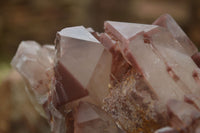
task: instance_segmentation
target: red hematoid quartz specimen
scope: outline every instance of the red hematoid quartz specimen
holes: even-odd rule
[[[152,25],[110,21],[104,23],[105,33],[97,33],[91,28],[86,28],[82,26],[70,27],[63,29],[56,34],[55,45],[45,45],[41,46],[37,43],[33,41],[22,41],[11,63],[14,68],[23,76],[29,94],[42,115],[47,119],[51,127],[52,132],[57,133],[183,133],[200,133],[200,55],[197,48],[170,15],[166,14],[158,18]]]

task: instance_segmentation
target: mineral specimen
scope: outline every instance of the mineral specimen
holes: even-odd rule
[[[177,133],[181,132],[190,133],[198,133],[200,130],[200,99],[198,94],[200,94],[200,62],[200,57],[196,47],[187,36],[170,15],[163,15],[151,25],[110,21],[106,21],[104,25],[105,29],[104,33],[97,33],[91,28],[84,28],[83,26],[69,27],[62,30],[57,33],[55,41],[55,47],[48,45],[41,46],[35,42],[31,41],[25,41],[21,43],[14,58],[11,63],[25,79],[27,86],[32,97],[36,100],[46,117],[54,133],[138,133]]]

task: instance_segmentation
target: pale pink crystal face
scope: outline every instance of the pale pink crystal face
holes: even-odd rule
[[[158,27],[159,26],[153,25],[142,24],[132,23],[120,22],[110,21],[106,21],[104,24],[106,32],[107,30],[109,35],[110,34],[116,37],[118,40],[119,41],[125,44],[130,42],[130,41],[134,39],[135,36],[141,34],[145,32],[147,32]],[[122,47],[123,49],[123,46]]]
[[[62,63],[65,68],[79,81],[81,85],[85,88],[89,82],[89,81],[97,63],[100,58],[103,51],[103,47],[99,44],[98,44],[91,42],[76,40],[78,39],[64,38],[69,40],[68,43],[64,44],[66,45],[65,54],[60,58],[58,58],[59,62]]]
[[[144,44],[143,37],[144,36],[140,36],[135,39],[136,40],[131,41],[129,45],[130,51],[129,51],[137,63],[138,67],[144,76],[144,77],[150,85],[150,86],[161,100],[162,101],[166,103],[168,100],[168,98],[181,98],[183,95],[183,93],[179,87],[173,80],[170,76],[167,71],[167,68],[164,61],[155,53],[153,48],[152,48],[151,44],[145,43]],[[141,57],[141,53],[142,51],[143,55]],[[166,87],[168,91],[166,93]],[[151,66],[147,65],[150,64],[151,64]]]
[[[58,58],[63,56],[67,51],[66,52],[67,48],[71,45],[69,44],[73,44],[73,41],[81,42],[86,44],[87,42],[91,44],[99,43],[99,41],[86,29],[84,28],[86,27],[81,26],[77,26],[75,27],[71,27],[62,29],[62,30],[57,33],[57,39],[55,40],[59,41],[59,44],[57,46],[57,50],[58,50],[57,54]],[[72,43],[69,42],[72,41]]]
[[[198,50],[197,48],[193,43],[188,37],[185,33],[172,17],[168,14],[163,14],[165,15],[160,16],[158,19],[153,22],[153,25],[158,25],[166,28],[174,37],[185,49],[187,52],[189,56],[191,56],[197,52]]]
[[[177,48],[178,45],[181,46],[180,43],[176,43],[177,41],[171,37],[166,35],[166,33],[162,32],[158,32],[151,36],[153,44],[166,63],[167,67],[171,69],[171,74],[170,74],[175,82],[176,82],[183,91],[185,93],[189,93],[194,92],[200,88],[198,87],[200,87],[197,79],[195,79],[194,74],[196,74],[198,78],[200,73],[199,69],[190,56],[180,49],[180,47]]]
[[[57,64],[55,68],[57,80],[56,85],[56,92],[58,96],[58,104],[62,104],[70,102],[81,98],[91,93],[91,98],[101,105],[103,97],[107,94],[107,88],[109,81],[109,74],[111,66],[111,56],[97,40],[96,40],[83,26],[76,27],[66,28],[57,33]]]
[[[96,66],[91,78],[90,81],[87,86],[89,93],[89,94],[93,101],[94,99],[94,103],[101,106],[105,97],[108,95],[109,91],[108,86],[109,88],[110,78],[111,69],[112,61],[112,55],[108,51],[104,49],[104,50],[99,60],[97,65]]]
[[[171,121],[170,121],[172,126],[177,129],[183,129],[187,127],[191,127],[193,124],[194,123],[200,118],[200,111],[196,108],[190,104],[187,103],[182,101],[174,100],[170,100],[167,105],[169,113],[170,113],[170,117]]]

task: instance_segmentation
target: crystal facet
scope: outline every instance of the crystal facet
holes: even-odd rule
[[[99,98],[105,95],[109,81],[109,73],[111,65],[111,56],[97,40],[83,27],[72,27],[70,28],[66,28],[58,33],[57,42],[57,46],[58,50],[57,55],[57,63],[55,67],[56,77],[56,95],[59,99],[57,104],[60,105],[76,100],[80,98],[88,95],[88,90],[92,95],[90,96],[100,104]]]
[[[55,52],[54,47],[44,46],[42,47],[37,43],[33,41],[22,41],[17,51],[17,53],[13,59],[11,63],[13,67],[17,69],[25,79],[28,82],[28,86],[31,86],[33,92],[38,98],[39,102],[45,103],[47,96],[47,94],[50,88],[49,87],[51,84],[51,78],[52,80],[54,74],[53,70],[54,58],[55,55],[54,54]]]
[[[197,52],[198,50],[197,48],[184,32],[181,28],[172,17],[168,14],[163,14],[165,15],[160,16],[158,19],[153,22],[153,25],[158,25],[164,27],[169,30],[169,31],[180,44],[184,47],[188,54],[189,55],[191,56]]]
[[[96,106],[88,103],[82,102],[80,102],[79,106],[78,106],[76,111],[74,115],[75,115],[75,132],[73,133],[91,133],[89,132],[96,133],[104,133],[102,132],[109,133],[122,133],[122,132],[116,125],[110,116],[105,112]]]

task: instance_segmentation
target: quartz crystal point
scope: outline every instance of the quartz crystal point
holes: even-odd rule
[[[39,103],[42,104],[47,100],[48,96],[48,92],[50,88],[51,84],[51,80],[54,76],[53,68],[55,53],[54,47],[47,45],[42,47],[37,43],[33,41],[24,41],[20,43],[20,44],[16,54],[11,63],[11,64],[24,78],[27,82],[31,92],[33,92]]]
[[[117,127],[115,123],[109,115],[98,107],[94,105],[84,102],[80,102],[79,106],[78,106],[74,115],[75,115],[75,123],[74,125],[75,129],[74,133],[110,133],[123,133],[123,131]]]
[[[57,54],[57,63],[55,67],[56,77],[56,87],[57,105],[62,105],[81,98],[88,95],[89,91],[91,98],[100,104],[102,101],[102,97],[106,95],[107,91],[107,87],[109,82],[109,76],[111,64],[111,55],[104,48],[96,38],[91,34],[82,26],[66,28],[58,32],[56,40]]]
[[[185,49],[187,52],[189,56],[191,56],[197,52],[198,50],[197,48],[184,32],[181,28],[172,17],[168,14],[163,14],[165,15],[160,16],[158,19],[153,22],[153,25],[158,25],[166,28],[174,37]]]
[[[134,39],[135,35],[139,34],[143,32],[147,32],[153,29],[159,27],[155,25],[136,24],[136,23],[117,22],[113,21],[106,21],[104,27],[105,25],[105,29],[106,33],[108,30],[108,35],[110,32],[110,34],[115,36],[115,37],[123,43],[125,43],[129,41]]]
[[[30,96],[31,100],[34,104],[37,111],[38,110],[39,111],[41,115],[45,116],[48,120],[51,126],[52,131],[55,133],[64,133],[65,131],[65,125],[63,128],[63,123],[65,123],[65,121],[62,114],[57,110],[53,106],[49,100],[49,95],[54,87],[53,81],[54,79],[54,71],[53,69],[54,65],[55,51],[55,47],[52,45],[45,45],[41,46],[37,43],[33,41],[24,41],[22,42],[21,42],[15,56],[12,61],[11,64],[23,77],[25,79],[29,96]]]

